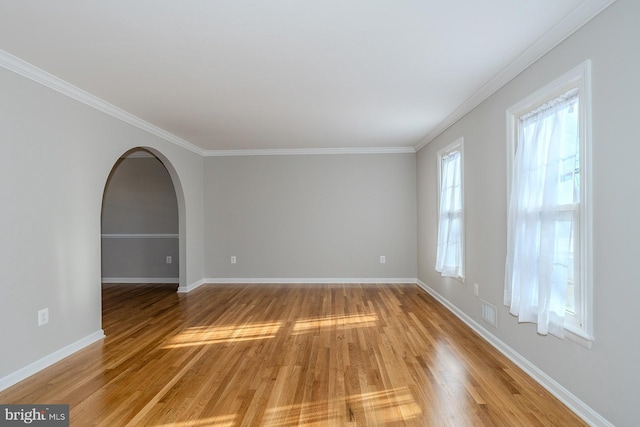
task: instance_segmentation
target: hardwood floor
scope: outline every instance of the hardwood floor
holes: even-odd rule
[[[105,340],[88,347],[1,393],[1,403],[70,403],[71,425],[132,426],[384,426],[578,426],[587,425],[416,285],[204,285],[187,295],[177,294],[173,285],[104,285],[103,294]]]

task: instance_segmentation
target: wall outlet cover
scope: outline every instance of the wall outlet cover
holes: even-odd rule
[[[48,308],[45,308],[38,311],[38,326],[42,326],[48,323],[49,321],[49,313]]]

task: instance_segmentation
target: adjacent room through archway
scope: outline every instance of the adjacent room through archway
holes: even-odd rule
[[[139,147],[125,153],[115,164],[107,180],[103,195],[101,223],[101,247],[102,283],[133,284],[138,283],[168,283],[177,285],[180,281],[180,244],[179,209],[174,181],[164,163],[151,151]]]

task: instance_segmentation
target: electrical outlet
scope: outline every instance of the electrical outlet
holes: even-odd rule
[[[235,264],[237,263],[237,259],[236,256],[231,256],[230,259],[231,264]]]
[[[479,296],[479,285],[478,283],[474,283],[474,294],[476,297]]]
[[[48,308],[45,308],[38,311],[38,326],[42,326],[48,323],[49,321],[49,313]]]
[[[386,262],[386,257],[384,256],[380,256],[380,264],[385,264]]]
[[[171,264],[172,262],[172,257],[170,256],[166,256],[166,262],[167,264]]]

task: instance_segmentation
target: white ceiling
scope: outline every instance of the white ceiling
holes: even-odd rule
[[[490,93],[601,10],[610,0],[239,0],[54,0],[0,0],[0,49],[204,150],[401,148],[418,146],[448,126],[468,108]]]

